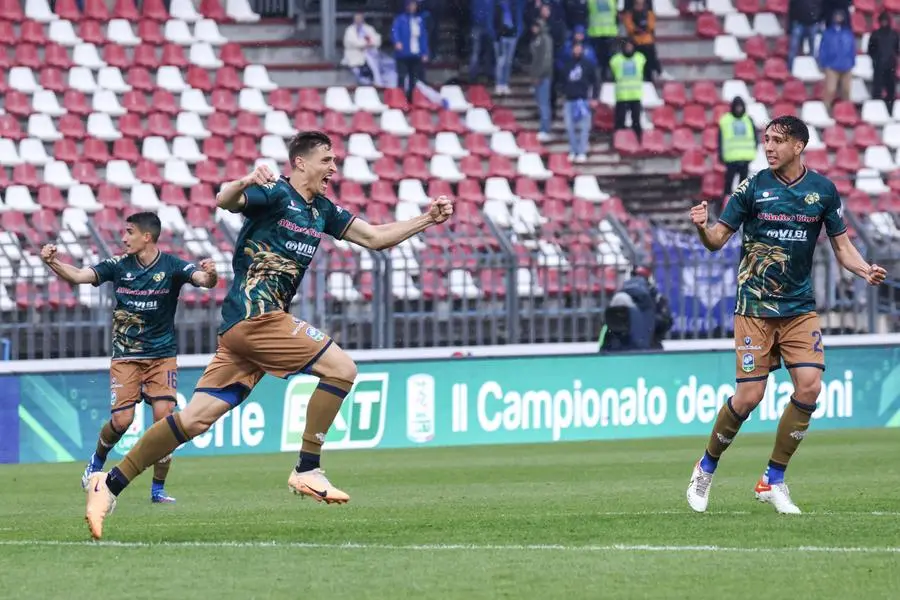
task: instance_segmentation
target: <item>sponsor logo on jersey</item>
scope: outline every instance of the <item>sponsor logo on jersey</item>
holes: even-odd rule
[[[316,246],[309,244],[290,240],[285,243],[285,247],[288,251],[303,255],[303,256],[312,257],[316,251]]]
[[[806,242],[808,238],[806,230],[783,229],[771,229],[766,232],[767,237],[775,238],[780,241],[791,242]]]

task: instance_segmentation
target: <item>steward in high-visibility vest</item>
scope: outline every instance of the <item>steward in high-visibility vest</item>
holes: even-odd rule
[[[735,176],[739,182],[747,178],[750,164],[757,156],[757,137],[753,122],[747,114],[744,99],[737,97],[732,100],[731,110],[719,119],[719,158],[726,168],[723,192],[723,197],[730,195],[733,189]]]
[[[609,63],[615,83],[616,102],[641,101],[643,92],[644,72],[646,64],[646,57],[641,53],[635,52],[631,43],[627,43],[624,51],[613,56]]]
[[[588,37],[595,38],[605,37],[606,38],[612,38],[616,37],[618,32],[617,23],[617,0],[588,0]]]

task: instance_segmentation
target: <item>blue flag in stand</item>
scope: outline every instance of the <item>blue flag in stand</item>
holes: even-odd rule
[[[735,307],[737,269],[740,258],[740,235],[736,234],[722,249],[715,253],[709,252],[695,235],[659,228],[653,228],[653,262],[656,284],[661,294],[668,298],[674,321],[671,333],[680,337],[703,337],[713,334],[728,336],[733,332],[733,314]]]

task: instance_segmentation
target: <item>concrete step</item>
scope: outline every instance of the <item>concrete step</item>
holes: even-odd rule
[[[696,36],[696,19],[682,18],[674,19],[657,19],[656,24],[656,35],[660,37],[673,36]]]
[[[710,58],[714,57],[714,45],[712,41],[708,40],[688,40],[680,39],[676,41],[660,41],[656,44],[657,54],[661,63],[665,66],[667,60],[687,58]]]
[[[250,63],[266,65],[301,65],[305,63],[316,63],[322,61],[322,52],[320,47],[300,45],[285,45],[269,46],[244,44],[242,48],[245,56]]]
[[[223,24],[219,27],[221,34],[230,41],[240,43],[249,41],[270,42],[291,39],[296,37],[296,29],[294,25],[290,23],[268,23],[242,24]]]
[[[317,88],[340,85],[347,86],[355,85],[355,79],[350,71],[331,69],[315,70],[311,69],[305,70],[275,68],[269,70],[270,77],[279,87],[291,88],[312,87]]]
[[[706,80],[723,81],[732,78],[734,74],[734,70],[731,65],[717,62],[691,63],[684,62],[678,63],[666,62],[665,57],[661,57],[661,61],[663,70],[672,76],[674,81],[680,81],[686,83],[699,80]]]

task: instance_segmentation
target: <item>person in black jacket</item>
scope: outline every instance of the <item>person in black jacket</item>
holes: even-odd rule
[[[823,15],[823,0],[791,0],[789,6],[790,40],[788,62],[788,69],[792,68],[794,59],[803,52],[804,42],[808,43],[809,54],[813,54],[815,37],[818,31]]]
[[[873,62],[872,97],[876,99],[884,97],[889,114],[892,110],[896,94],[898,54],[900,50],[900,36],[897,31],[893,29],[890,14],[886,11],[879,16],[879,27],[870,36],[867,52]]]
[[[561,83],[565,97],[564,117],[570,144],[570,160],[581,163],[586,162],[592,121],[592,109],[596,104],[596,98],[600,95],[596,78],[596,66],[584,56],[582,43],[575,41],[572,48],[572,56],[561,71]]]

